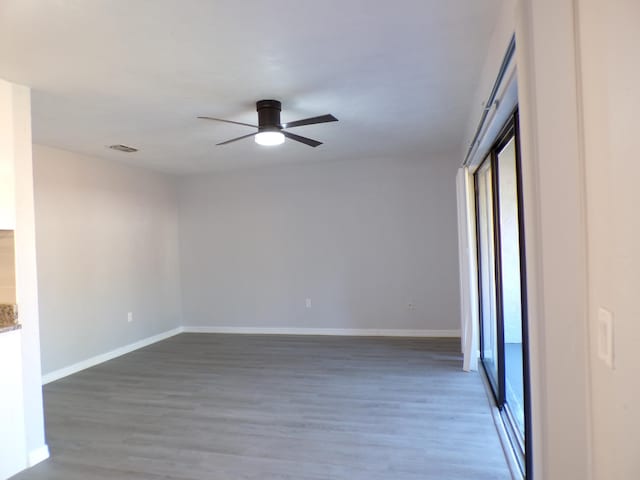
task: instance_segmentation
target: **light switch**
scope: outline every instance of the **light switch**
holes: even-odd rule
[[[604,308],[599,308],[598,313],[598,330],[597,334],[598,348],[598,356],[608,367],[612,369],[614,368],[613,357],[613,347],[614,343],[613,336],[613,314]]]

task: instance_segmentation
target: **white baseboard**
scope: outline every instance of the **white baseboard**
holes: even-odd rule
[[[46,384],[91,367],[131,352],[144,347],[163,340],[183,332],[183,327],[177,327],[177,328],[152,336],[110,351],[90,358],[60,369],[48,373],[42,376],[42,385]]]
[[[460,329],[447,330],[409,329],[358,329],[324,328],[258,327],[186,326],[176,328],[141,340],[48,373],[42,376],[42,385],[46,384],[139,349],[181,333],[208,333],[278,335],[316,335],[339,336],[366,336],[389,337],[422,337],[429,338],[444,337],[451,338],[460,337]]]
[[[309,335],[353,336],[409,337],[444,337],[451,338],[460,337],[460,329],[446,330],[408,329],[355,329],[333,328],[325,328],[255,327],[191,326],[185,326],[182,330],[186,333],[215,333],[240,334]]]
[[[29,452],[28,457],[28,467],[32,467],[45,460],[49,458],[50,454],[48,446],[46,444]]]

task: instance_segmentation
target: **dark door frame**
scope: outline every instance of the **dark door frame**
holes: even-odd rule
[[[510,423],[506,416],[505,408],[506,404],[503,300],[502,296],[501,243],[499,196],[499,169],[497,159],[498,152],[502,150],[513,137],[515,142],[516,158],[515,159],[518,213],[519,254],[522,334],[524,413],[525,424],[524,441],[524,458],[520,459],[526,477],[531,479],[533,474],[532,449],[531,392],[529,352],[527,286],[526,277],[526,253],[524,225],[521,154],[518,111],[517,106],[496,138],[488,153],[473,174],[476,203],[475,207],[476,221],[476,240],[477,258],[480,258],[480,240],[478,186],[477,172],[487,162],[491,163],[493,231],[495,299],[496,306],[497,356],[498,371],[497,386],[484,361],[483,347],[482,292],[482,274],[478,263],[479,314],[480,352],[482,365],[489,382],[497,406],[500,410],[506,423]],[[518,435],[514,431],[509,436]],[[506,427],[513,429],[513,425]]]

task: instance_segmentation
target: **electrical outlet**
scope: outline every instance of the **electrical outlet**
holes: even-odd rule
[[[311,298],[306,298],[305,301],[305,306],[307,309],[311,308],[312,305]]]
[[[128,312],[127,316],[127,320],[128,322],[132,322],[133,320],[133,314],[132,312]]]
[[[609,368],[614,369],[614,354],[613,349],[614,343],[613,316],[611,312],[603,308],[599,308],[598,313],[597,339],[598,345],[598,356]]]

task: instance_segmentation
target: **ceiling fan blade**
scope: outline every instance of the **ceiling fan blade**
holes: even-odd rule
[[[211,120],[228,123],[246,126],[256,128],[258,128],[258,126],[241,122],[239,122],[228,120],[211,117],[203,116],[199,116],[196,118],[200,119],[204,119]]]
[[[303,143],[312,147],[316,147],[322,144],[323,143],[309,138],[293,134],[293,133],[282,131],[282,132],[287,138]]]
[[[282,125],[282,128],[291,128],[306,125],[322,123],[338,121],[339,120],[332,115],[328,114],[326,115],[318,116],[299,120],[287,123]]]
[[[224,145],[230,143],[247,138],[254,136],[258,133],[256,130],[256,132],[235,138],[216,144],[217,146]]]

